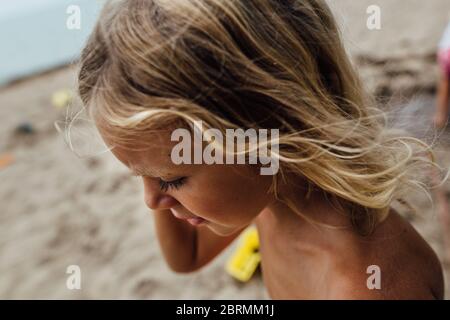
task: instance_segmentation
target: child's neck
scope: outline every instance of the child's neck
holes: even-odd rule
[[[312,191],[308,200],[304,198],[305,191],[302,188],[292,189],[285,191],[284,196],[286,196],[299,212],[298,213],[286,204],[277,200],[270,204],[261,214],[261,218],[267,222],[277,226],[277,230],[285,230],[286,233],[293,237],[292,241],[294,241],[307,251],[313,250],[317,252],[335,250],[337,245],[341,246],[343,238],[348,240],[354,239],[354,235],[350,221],[345,212],[339,210],[334,206],[330,202],[321,191]],[[348,245],[348,241],[343,241]],[[341,243],[337,242],[338,238]]]

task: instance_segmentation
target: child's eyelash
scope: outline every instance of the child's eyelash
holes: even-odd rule
[[[180,178],[175,180],[169,181],[165,181],[161,179],[159,179],[159,181],[160,189],[165,192],[170,188],[174,188],[178,190],[184,183],[186,178],[187,177],[182,177]]]

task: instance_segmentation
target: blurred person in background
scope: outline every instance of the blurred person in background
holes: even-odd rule
[[[440,77],[438,87],[437,107],[435,113],[434,119],[434,123],[436,127],[441,128],[445,127],[447,122],[448,117],[449,103],[449,93],[450,89],[449,85],[450,73],[450,13],[449,15],[449,21],[446,29],[439,45],[438,54],[438,60],[440,68]]]

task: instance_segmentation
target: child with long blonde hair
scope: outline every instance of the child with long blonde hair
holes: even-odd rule
[[[263,277],[270,297],[279,299],[443,299],[443,280],[441,266],[434,252],[410,224],[391,207],[394,201],[409,205],[403,198],[415,188],[428,194],[427,178],[431,171],[440,168],[435,162],[431,145],[388,127],[385,115],[366,94],[345,51],[334,18],[324,0],[115,0],[106,5],[91,36],[82,53],[79,75],[79,94],[105,142],[117,158],[135,174],[142,176],[146,204],[154,213],[156,232],[164,257],[171,269],[177,272],[189,272],[200,269],[220,253],[249,225],[256,224],[259,235]],[[178,129],[195,134],[201,121],[201,134],[213,128],[216,139],[202,141],[216,144],[216,154],[238,156],[238,151],[225,148],[217,136],[231,129],[278,129],[277,147],[270,150],[268,157],[279,161],[279,169],[272,175],[262,175],[260,163],[173,163],[173,151],[177,144],[173,132]],[[368,271],[375,266],[382,283],[376,287],[368,286]],[[264,147],[245,142],[244,151],[247,158],[252,150]]]

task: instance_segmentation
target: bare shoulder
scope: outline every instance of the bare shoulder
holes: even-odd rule
[[[361,240],[363,257],[351,266],[347,266],[347,270],[340,269],[334,280],[330,284],[329,299],[443,299],[444,294],[443,271],[439,260],[434,251],[410,223],[398,214],[395,210],[391,210],[389,217],[379,226],[374,234],[369,238]]]
[[[404,277],[406,281],[411,279],[412,285],[406,287],[411,293],[417,295],[419,299],[422,296],[421,291],[428,289],[434,299],[444,299],[444,282],[442,266],[440,261],[434,250],[412,225],[396,211],[392,208],[390,216],[392,220],[394,230],[398,229],[402,231],[402,235],[399,239],[399,243],[398,250],[404,250],[404,254],[397,253],[401,258],[397,260],[399,265],[392,265],[397,268],[401,276],[402,270],[406,273]],[[429,295],[424,292],[425,298]]]
[[[401,285],[394,285],[387,288],[382,286],[380,289],[361,286],[353,281],[349,281],[330,288],[328,299],[337,300],[428,300],[443,299],[435,296],[431,289],[425,286],[417,286],[405,287]]]

